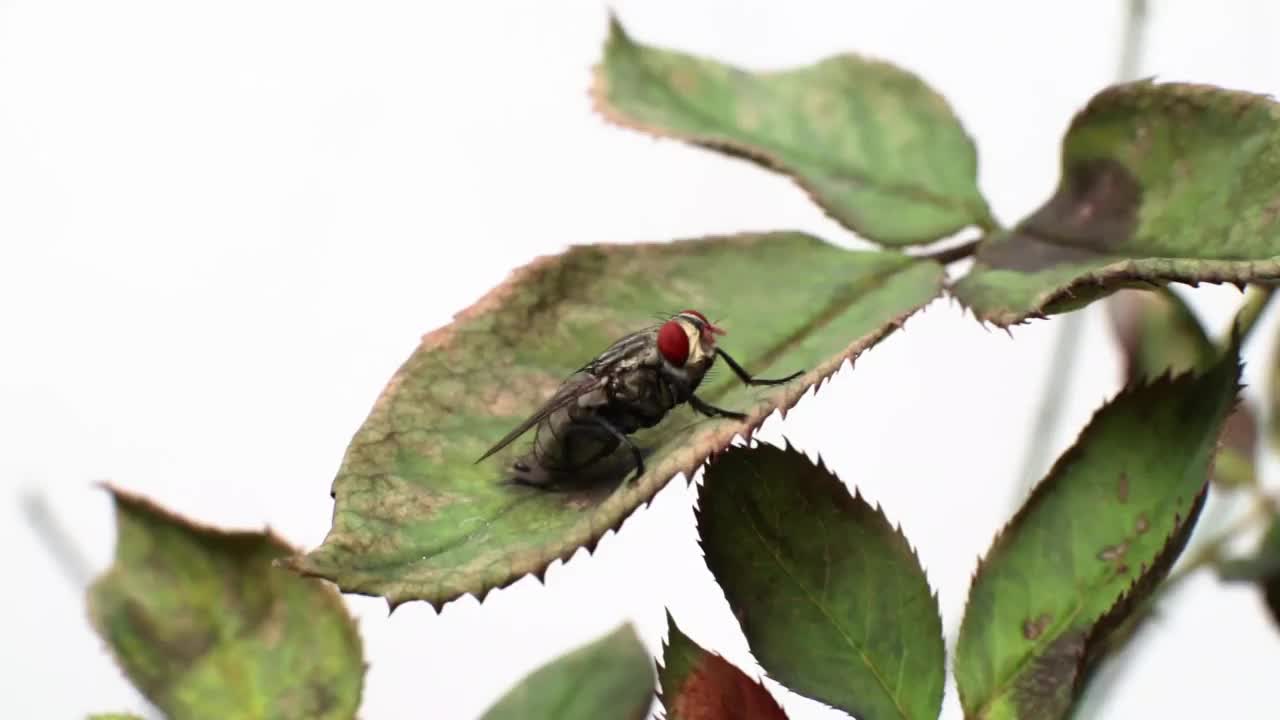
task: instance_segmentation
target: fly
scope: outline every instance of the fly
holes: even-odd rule
[[[625,444],[629,450],[636,478],[645,473],[644,455],[629,435],[658,424],[674,407],[687,402],[698,414],[745,421],[747,415],[717,407],[696,396],[695,391],[718,356],[723,360],[741,381],[753,387],[783,384],[801,375],[803,371],[778,379],[756,379],[715,343],[717,336],[727,334],[698,311],[686,310],[672,316],[662,324],[624,336],[569,377],[543,405],[489,449],[477,462],[481,462],[536,427],[532,451],[513,463],[516,482],[545,487],[556,477],[581,473]]]

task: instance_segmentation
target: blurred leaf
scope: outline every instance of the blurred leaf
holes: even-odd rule
[[[709,454],[760,424],[772,411],[793,406],[808,388],[887,335],[941,291],[942,266],[887,252],[851,252],[795,232],[652,244],[579,246],[525,266],[446,327],[431,333],[396,374],[351,443],[332,489],[336,497],[333,528],[320,548],[291,562],[293,568],[337,582],[344,591],[385,596],[392,606],[412,599],[440,604],[466,593],[483,595],[595,543],[680,472],[691,473]],[[790,384],[745,388],[726,368],[704,382],[698,393],[708,401],[750,414],[747,422],[704,418],[681,406],[655,428],[635,434],[638,445],[652,450],[645,475],[622,484],[552,492],[511,485],[504,475],[520,448],[515,445],[481,465],[474,460],[550,396],[560,382],[618,338],[652,323],[653,313],[690,307],[703,310],[730,332],[720,343],[751,371],[766,376],[808,371]]]
[[[1194,370],[1202,370],[1210,366],[1219,354],[1219,350],[1209,338],[1193,311],[1178,295],[1167,289],[1152,290],[1121,290],[1106,303],[1125,361],[1127,382],[1131,384],[1156,378],[1165,373],[1177,375]]]
[[[1263,592],[1264,599],[1275,622],[1280,625],[1280,516],[1275,516],[1272,521],[1270,528],[1252,557],[1219,563],[1219,575],[1225,581],[1256,583]]]
[[[1235,346],[1203,375],[1159,379],[1148,385],[1131,386],[1098,412],[1075,444],[1060,459],[993,544],[975,575],[957,645],[955,671],[965,716],[973,720],[1005,718],[1062,718],[1082,689],[1081,680],[1109,635],[1155,589],[1183,548],[1206,498],[1208,470],[1220,431],[1236,400],[1241,372]]]
[[[898,246],[934,241],[971,225],[991,227],[996,224],[977,186],[976,147],[945,100],[918,77],[889,64],[849,55],[833,56],[807,67],[777,72],[750,72],[700,57],[638,44],[612,19],[603,61],[597,68],[593,91],[598,111],[617,124],[741,157],[792,177],[831,217],[876,243]]]
[[[201,527],[120,490],[109,488],[115,502],[118,537],[114,565],[91,586],[87,599],[94,627],[110,646],[125,673],[148,699],[172,718],[219,718],[223,720],[353,718],[360,701],[364,670],[360,637],[339,595],[326,585],[272,567],[273,560],[294,551],[270,533],[227,532]]]
[[[720,656],[705,650],[680,631],[668,612],[668,640],[659,674],[662,704],[666,712],[666,720],[786,720],[786,714],[766,688]]]
[[[534,671],[522,680],[483,715],[482,720],[601,720],[607,718],[621,720],[643,720],[648,717],[655,693],[654,673],[650,655],[630,624],[624,624],[616,630],[589,644],[568,653]]]
[[[892,526],[882,512],[848,491],[839,478],[795,449],[762,445],[730,448],[708,465],[699,502],[698,521],[707,564],[723,589],[762,668],[791,690],[839,708],[863,720],[895,718],[936,720],[942,704],[945,656],[938,605],[916,556],[903,534]]]
[[[1280,205],[1274,188],[1280,183],[1280,114],[1275,103],[1263,96],[1197,85],[1143,81],[1113,87],[1098,94],[1074,120],[1062,144],[1062,178],[1054,197],[1012,231],[993,235],[982,242],[970,273],[955,284],[952,292],[982,320],[1006,326],[1044,315],[1074,309],[1126,285],[1170,282],[1243,282],[1280,278]]]
[[[142,716],[126,713],[105,713],[103,714],[96,714],[88,716],[88,720],[143,720]]]
[[[1234,412],[1228,417],[1220,438],[1220,447],[1214,462],[1212,473],[1213,482],[1219,487],[1232,488],[1251,486],[1257,483],[1256,459],[1259,432],[1253,411],[1248,403],[1242,399]]]
[[[1221,351],[1208,336],[1192,310],[1177,294],[1167,289],[1153,290],[1121,290],[1108,300],[1107,305],[1114,329],[1125,359],[1128,385],[1153,379],[1165,373],[1180,374],[1189,371],[1203,371],[1212,365]],[[1242,400],[1227,420],[1221,436],[1221,446],[1214,463],[1212,474],[1214,483],[1222,487],[1236,487],[1255,484],[1256,479],[1255,462],[1258,440],[1257,423],[1250,405]]]
[[[1267,396],[1269,414],[1267,418],[1267,431],[1270,447],[1273,452],[1280,453],[1280,332],[1275,332],[1273,338],[1273,345],[1268,376]]]

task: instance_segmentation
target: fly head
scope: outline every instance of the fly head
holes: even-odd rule
[[[667,380],[684,394],[691,393],[697,387],[715,359],[716,335],[725,335],[725,331],[711,323],[703,314],[695,310],[686,310],[674,315],[658,329],[657,340],[662,372]]]

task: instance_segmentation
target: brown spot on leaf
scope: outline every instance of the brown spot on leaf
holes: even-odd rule
[[[1280,194],[1278,194],[1265,204],[1262,211],[1263,215],[1263,222],[1265,227],[1269,228],[1275,224],[1280,217]]]
[[[1092,249],[1098,252],[1107,252],[1131,239],[1134,233],[1143,192],[1138,181],[1124,165],[1112,159],[1098,158],[1078,162],[1067,169],[1055,195],[1023,224],[1031,232],[1056,244]]]
[[[833,127],[838,117],[836,110],[839,104],[839,98],[824,90],[814,89],[805,93],[802,101],[805,115],[810,124],[815,128],[822,130],[826,130]]]
[[[1193,178],[1193,170],[1189,161],[1183,157],[1175,160],[1173,168],[1178,180],[1182,182],[1190,182]]]
[[[681,66],[674,68],[669,72],[668,79],[671,86],[677,91],[682,94],[689,95],[694,94],[697,89],[698,81],[696,74],[686,67]]]
[[[1119,572],[1125,572],[1119,568],[1123,567],[1123,559],[1129,548],[1129,544],[1127,541],[1114,545],[1105,547],[1099,552],[1098,557],[1100,560],[1111,563]]]
[[[1023,636],[1028,640],[1035,640],[1044,632],[1052,620],[1052,614],[1045,612],[1033,619],[1029,618],[1024,621],[1022,628]]]
[[[370,491],[355,494],[348,500],[353,508],[371,516],[397,520],[430,517],[440,508],[458,501],[459,497],[436,488],[431,488],[396,477],[369,478]]]
[[[1129,495],[1129,479],[1126,472],[1121,472],[1117,484],[1117,498],[1120,503],[1126,503]]]
[[[1020,676],[1014,689],[1014,701],[1018,709],[1018,717],[1045,718],[1060,717],[1070,706],[1076,681],[1085,652],[1086,634],[1080,630],[1064,634],[1048,645],[1033,661],[1029,669]]]
[[[669,705],[673,716],[685,720],[786,720],[786,715],[767,689],[718,655],[708,653],[690,673]]]
[[[1141,185],[1125,166],[1115,160],[1100,158],[1077,162],[1068,168],[1053,197],[1018,227],[1007,240],[984,245],[978,253],[978,259],[991,267],[1028,272],[1035,272],[1060,265],[1088,262],[1114,251],[1132,238],[1135,231],[1142,198]]]
[[[289,608],[283,598],[275,597],[272,601],[267,614],[258,625],[259,631],[259,638],[265,647],[273,649],[281,643],[290,639],[286,636]]]
[[[1145,158],[1150,152],[1152,141],[1152,133],[1147,123],[1140,120],[1135,126],[1132,155],[1137,158]]]
[[[1148,519],[1145,514],[1140,514],[1137,519],[1135,525],[1136,532],[1140,535],[1146,533],[1150,528],[1150,524]]]
[[[486,397],[482,412],[497,416],[521,416],[532,411],[555,393],[563,380],[547,372],[527,373],[525,377],[496,386]]]

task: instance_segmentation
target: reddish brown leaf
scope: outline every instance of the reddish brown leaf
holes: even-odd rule
[[[659,671],[663,705],[666,710],[668,720],[786,720],[786,714],[765,687],[719,655],[705,650],[683,634],[668,614],[668,643],[664,653],[663,666]]]

